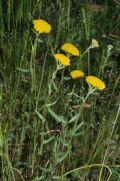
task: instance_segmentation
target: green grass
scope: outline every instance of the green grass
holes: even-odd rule
[[[120,122],[120,65],[119,61],[120,55],[120,23],[119,18],[120,3],[116,1],[102,1],[97,5],[91,1],[61,0],[52,1],[32,0],[26,1],[22,0],[16,1],[11,0],[5,1],[1,0],[0,5],[0,105],[0,180],[7,181],[33,181],[48,180],[63,181],[70,180],[107,181],[120,181]],[[81,53],[81,57],[71,57],[72,65],[61,69],[57,69],[56,62],[52,54],[62,52],[59,47],[66,42],[70,42],[76,45],[79,49]],[[83,70],[87,76],[89,74],[99,77],[106,83],[106,89],[103,91],[94,90],[90,95],[90,90],[84,79],[72,80],[70,77],[70,71],[77,68]],[[46,20],[52,25],[52,33],[38,36],[33,28],[32,20],[39,18]],[[93,38],[97,39],[101,47],[90,49],[82,58],[82,55],[90,45]],[[112,44],[113,48],[108,52],[108,45]]]

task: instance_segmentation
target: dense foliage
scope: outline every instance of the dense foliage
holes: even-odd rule
[[[16,0],[0,0],[0,97],[0,180],[7,181],[24,181],[57,180],[64,181],[68,180],[111,181],[120,181],[120,76],[120,5],[119,1],[113,0],[96,1],[82,0]],[[71,65],[68,67],[61,67],[55,59],[54,54],[65,52],[59,48],[66,42],[70,42],[77,46],[80,52],[80,57],[71,57]],[[75,69],[79,69],[85,72],[85,76],[90,75],[98,77],[105,82],[106,88],[102,91],[91,88],[83,78],[73,80],[69,73]],[[41,19],[45,20],[51,24],[52,30],[49,34],[37,34],[32,23],[36,19]],[[100,44],[97,48],[88,49],[93,38]]]

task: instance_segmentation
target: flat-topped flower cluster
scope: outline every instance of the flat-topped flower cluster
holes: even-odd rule
[[[66,55],[62,54],[63,53],[54,54],[54,56],[55,60],[59,62],[59,64],[63,65],[64,66],[70,66],[71,64],[70,56],[75,56],[79,57],[80,56],[80,52],[78,48],[76,46],[69,42],[67,42],[63,44],[60,49],[66,53]],[[99,90],[101,90],[105,89],[106,86],[104,82],[98,78],[94,76],[91,75],[85,76],[85,74],[82,70],[76,69],[78,70],[73,70],[70,72],[70,76],[74,79],[77,79],[85,77],[86,82],[90,85]],[[33,23],[35,31],[40,34],[43,33],[50,33],[52,29],[50,24],[47,22],[41,19],[37,19],[39,20],[33,20]],[[91,48],[95,48],[99,47],[99,44],[97,40],[94,39],[93,38],[90,46],[89,49]]]

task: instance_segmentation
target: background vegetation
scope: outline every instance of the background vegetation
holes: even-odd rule
[[[95,181],[120,181],[120,125],[119,121],[120,107],[120,14],[120,5],[119,1],[113,0],[98,1],[80,0],[8,0],[0,0],[0,98],[0,179],[4,181],[22,181],[59,180],[64,181],[69,180],[74,181],[78,180]],[[100,47],[96,49],[92,49],[89,54],[85,55],[82,60],[74,58],[72,66],[63,70],[57,72],[55,79],[53,76],[56,69],[56,63],[52,54],[58,52],[61,45],[66,42],[70,42],[76,45],[82,54],[90,45],[92,38],[98,40]],[[87,75],[88,71],[87,59],[90,58],[90,68],[91,74],[101,78],[106,84],[106,89],[103,91],[97,91],[88,98],[83,106],[82,102],[88,91],[88,85],[82,80],[72,80],[68,73],[75,68],[81,68]],[[48,35],[41,35],[38,43],[36,49],[34,44],[36,35],[33,29],[32,20],[40,18],[46,20],[52,25],[52,33]],[[108,51],[108,44],[113,46],[112,50]]]

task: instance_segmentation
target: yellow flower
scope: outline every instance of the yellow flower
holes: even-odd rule
[[[69,57],[68,57],[63,54],[54,54],[55,59],[57,59],[61,64],[65,66],[69,66],[70,65],[70,61]]]
[[[80,70],[74,70],[70,72],[70,74],[73,79],[75,79],[79,78],[84,77],[84,72],[83,72]]]
[[[39,33],[50,33],[51,29],[51,25],[45,21],[40,19],[36,20],[33,20],[34,29]]]
[[[79,56],[80,53],[79,52],[78,48],[73,45],[74,44],[68,43],[64,43],[66,44],[62,45],[61,49],[66,52],[75,56]]]
[[[99,47],[99,44],[97,40],[93,39],[92,38],[91,48],[95,48]]]
[[[86,77],[86,81],[88,84],[92,84],[91,85],[99,90],[101,90],[105,89],[106,86],[104,82],[98,78],[94,76],[88,76]]]

